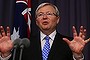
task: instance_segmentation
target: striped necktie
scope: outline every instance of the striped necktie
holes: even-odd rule
[[[50,39],[49,36],[46,36],[45,39],[46,41],[43,48],[42,52],[42,56],[43,60],[47,60],[50,49],[50,45],[49,40]]]

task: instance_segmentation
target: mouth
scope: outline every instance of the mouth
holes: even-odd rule
[[[45,21],[41,24],[45,25],[50,24],[46,21]]]

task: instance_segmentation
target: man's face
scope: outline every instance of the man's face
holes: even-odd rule
[[[43,31],[48,31],[46,30],[53,31],[56,29],[56,25],[57,25],[59,21],[59,17],[56,16],[55,10],[52,6],[48,5],[47,6],[41,7],[37,12],[36,17],[37,15],[36,19],[36,23],[39,28]]]

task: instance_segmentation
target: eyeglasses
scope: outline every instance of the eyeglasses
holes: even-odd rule
[[[42,13],[38,13],[36,16],[37,18],[40,17],[38,18],[45,16],[45,15],[49,17],[50,16],[58,16],[54,13],[48,12],[44,13],[40,12]]]

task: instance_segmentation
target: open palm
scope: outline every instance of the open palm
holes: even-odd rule
[[[80,33],[78,35],[77,32],[74,26],[73,27],[73,40],[71,41],[66,38],[63,38],[63,40],[67,42],[69,46],[73,53],[81,54],[86,43],[89,42],[90,39],[85,40],[86,30],[87,29],[84,29],[82,25],[80,28]]]

